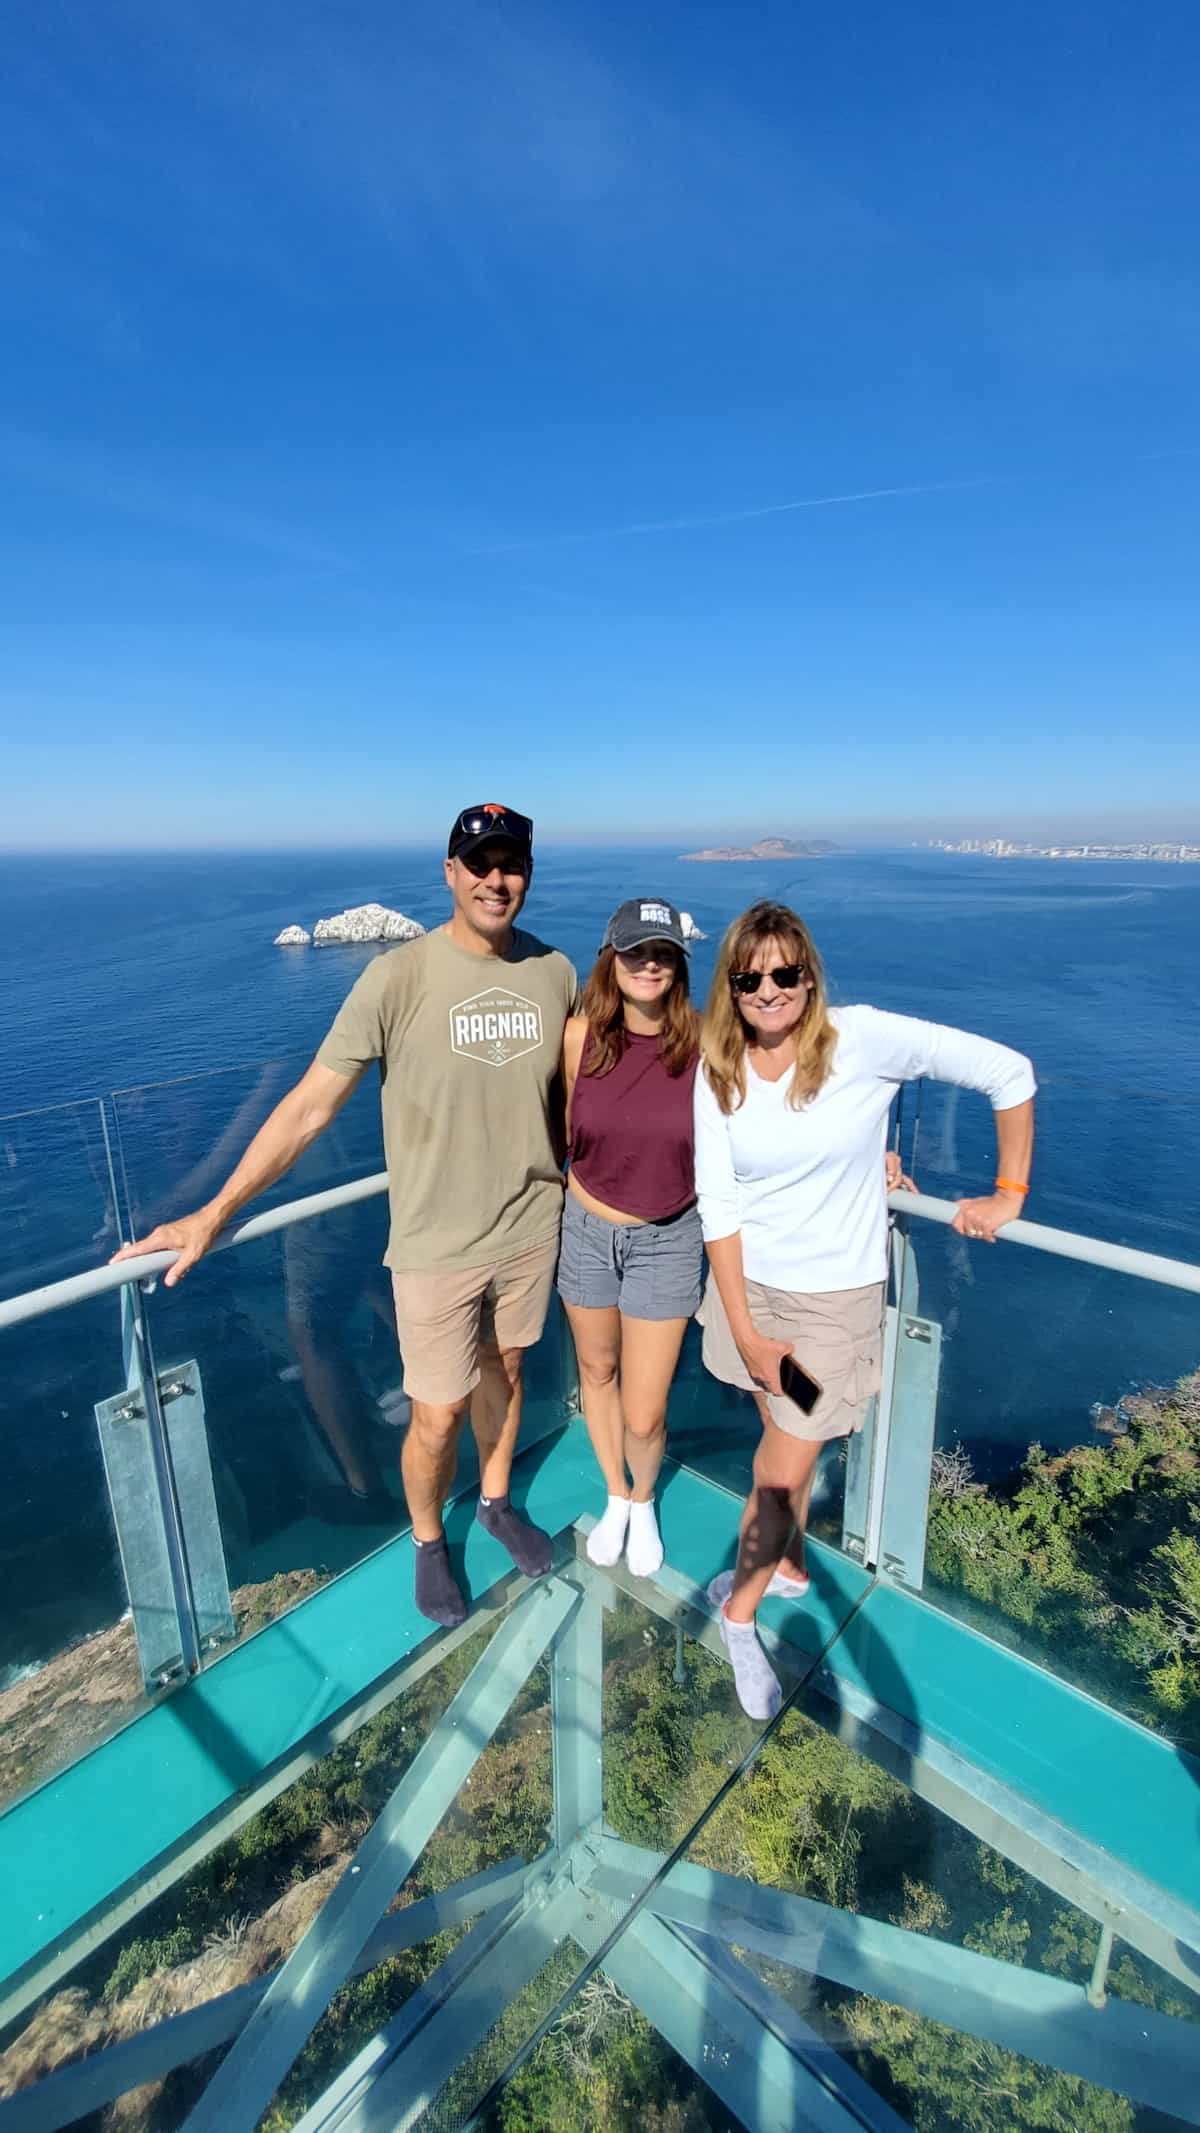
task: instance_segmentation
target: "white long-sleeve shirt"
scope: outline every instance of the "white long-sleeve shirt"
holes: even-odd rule
[[[889,1107],[900,1083],[925,1076],[980,1091],[999,1111],[1032,1098],[1037,1086],[1029,1059],[1008,1047],[954,1028],[858,1005],[831,1009],[837,1040],[831,1073],[817,1095],[797,1111],[788,1102],[791,1074],[772,1084],[757,1076],[747,1052],[745,1101],[727,1117],[721,1112],[702,1065],[696,1077],[694,1098],[696,1182],[703,1235],[708,1242],[740,1232],[745,1277],[771,1287],[808,1294],[851,1288],[886,1278],[887,1220],[884,1158]]]

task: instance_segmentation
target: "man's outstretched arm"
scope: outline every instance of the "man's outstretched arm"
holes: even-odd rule
[[[157,1226],[149,1235],[125,1246],[112,1256],[116,1260],[161,1250],[177,1250],[180,1256],[164,1276],[164,1286],[175,1286],[210,1247],[217,1235],[247,1203],[283,1176],[337,1114],[361,1079],[361,1072],[345,1076],[314,1060],[298,1083],[280,1101],[254,1137],[234,1171],[212,1200],[195,1212]]]

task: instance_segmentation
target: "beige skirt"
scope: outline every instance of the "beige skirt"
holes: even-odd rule
[[[747,1279],[745,1286],[751,1318],[758,1332],[789,1343],[796,1360],[824,1389],[811,1414],[807,1416],[788,1396],[769,1394],[766,1402],[774,1423],[789,1436],[812,1442],[837,1438],[861,1430],[869,1400],[880,1390],[885,1284],[877,1283],[845,1290],[805,1294],[777,1290]],[[697,1318],[703,1329],[703,1364],[717,1379],[752,1393],[758,1393],[737,1349],[716,1282],[710,1275]]]

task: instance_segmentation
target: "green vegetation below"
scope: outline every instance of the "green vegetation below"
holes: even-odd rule
[[[974,1480],[968,1460],[958,1451],[935,1456],[926,1570],[931,1593],[994,1637],[1003,1634],[1023,1651],[1191,1751],[1200,1753],[1200,1371],[1172,1388],[1122,1403],[1123,1432],[1110,1441],[1051,1456],[1035,1445],[1007,1487],[985,1488]]]

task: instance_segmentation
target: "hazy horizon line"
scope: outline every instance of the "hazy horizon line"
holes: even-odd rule
[[[1046,823],[1043,819],[1033,824],[923,823],[885,830],[820,828],[796,837],[794,841],[831,844],[841,853],[914,850],[947,842],[1079,843],[1114,844],[1138,843],[1189,844],[1200,842],[1200,826],[1121,824]],[[0,845],[0,862],[26,859],[173,858],[407,853],[444,856],[444,830],[422,836],[282,840],[268,839],[159,844],[30,843]],[[662,852],[689,844],[690,851],[675,850],[676,858],[689,858],[691,851],[749,844],[784,833],[773,831],[707,833],[693,829],[674,834],[563,830],[535,838],[535,853],[645,849]]]

